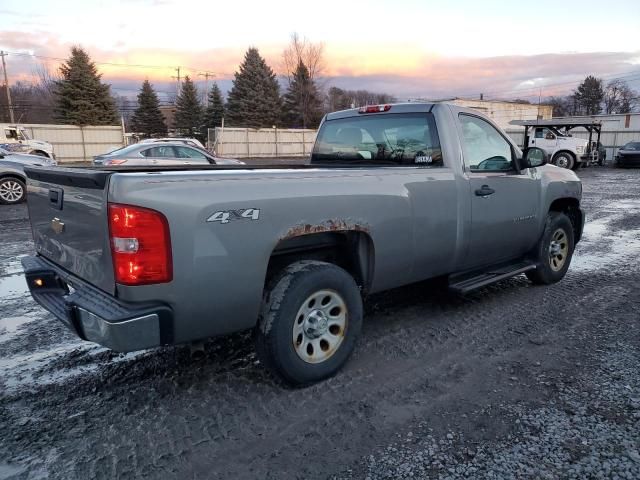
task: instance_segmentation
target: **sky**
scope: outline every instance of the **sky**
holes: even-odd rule
[[[116,94],[134,96],[142,80],[148,78],[162,94],[175,92],[177,67],[204,86],[205,79],[197,74],[209,71],[226,92],[248,46],[256,46],[276,73],[283,73],[282,52],[294,32],[324,46],[323,85],[356,89],[361,88],[393,94],[400,100],[413,98],[476,97],[482,92],[486,98],[533,98],[569,92],[589,73],[606,79],[621,78],[640,91],[640,4],[638,0],[579,1],[537,0],[533,2],[485,0],[436,1],[422,0],[323,0],[319,2],[281,1],[207,1],[139,0],[119,1],[23,0],[17,3],[0,5],[0,48],[11,53],[6,59],[10,82],[31,80],[40,64],[55,72],[72,45],[81,45],[87,50]]]

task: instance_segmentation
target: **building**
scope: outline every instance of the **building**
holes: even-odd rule
[[[456,97],[429,101],[437,103],[449,103],[457,106],[476,109],[490,118],[505,130],[514,128],[508,123],[513,120],[522,120],[551,119],[553,114],[553,106],[541,104],[533,104],[517,102],[495,100],[473,99],[468,99]]]

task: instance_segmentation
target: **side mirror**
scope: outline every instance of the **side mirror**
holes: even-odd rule
[[[548,157],[547,153],[543,150],[537,147],[530,147],[525,149],[523,153],[522,164],[522,168],[532,168],[539,167],[545,165],[548,161]]]

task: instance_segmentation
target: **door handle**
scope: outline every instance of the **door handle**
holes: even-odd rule
[[[487,185],[483,185],[480,189],[475,190],[475,195],[485,197],[495,193],[495,190],[491,188]]]

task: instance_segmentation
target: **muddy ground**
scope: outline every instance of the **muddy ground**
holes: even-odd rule
[[[0,478],[30,479],[145,478],[584,478],[640,478],[640,328],[640,171],[593,168],[581,172],[588,223],[565,281],[549,287],[534,287],[522,276],[483,289],[463,298],[447,293],[437,284],[428,282],[374,296],[367,301],[363,335],[352,360],[335,378],[306,389],[287,389],[267,375],[256,360],[248,334],[208,341],[204,360],[192,360],[185,346],[121,355],[77,339],[28,297],[18,258],[33,251],[25,206],[0,207]]]

